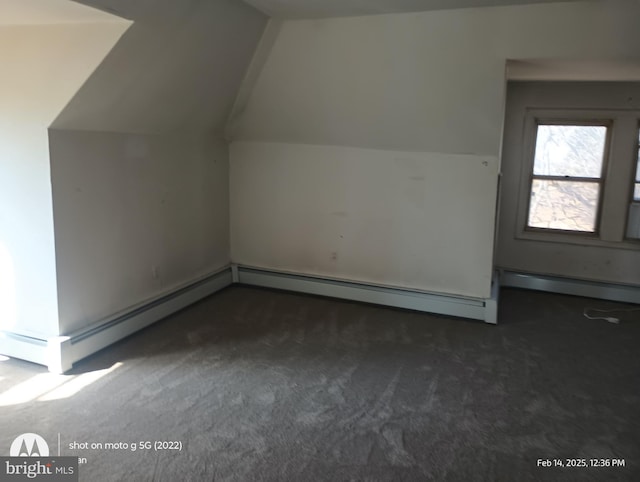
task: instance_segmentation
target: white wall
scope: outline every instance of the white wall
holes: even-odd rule
[[[229,263],[229,229],[228,156],[226,144],[211,137],[173,134],[162,136],[51,130],[52,174],[61,333],[66,334],[214,272]]]
[[[69,334],[188,284],[229,264],[229,183],[227,143],[222,140],[223,126],[267,19],[264,15],[236,0],[192,0],[183,2],[127,2],[117,6],[134,11],[135,23],[54,121],[50,136],[60,320],[61,333]]]
[[[368,187],[344,201],[341,211],[356,213],[349,221],[355,229],[369,227],[350,254],[358,258],[357,250],[366,251],[368,264],[384,264],[375,274],[375,279],[385,284],[400,283],[445,292],[487,295],[490,285],[487,266],[491,266],[495,214],[492,204],[496,194],[497,174],[473,195],[461,192],[466,204],[475,208],[462,212],[449,195],[430,197],[434,193],[458,192],[474,171],[459,170],[458,162],[450,162],[451,171],[438,153],[465,154],[470,165],[484,156],[497,157],[500,150],[505,90],[505,64],[507,59],[576,58],[607,59],[640,58],[639,3],[631,1],[615,1],[517,6],[322,20],[285,21],[242,114],[228,127],[231,140],[233,262],[312,271],[316,259],[305,261],[300,253],[325,257],[336,249],[331,241],[335,226],[325,235],[326,225],[330,194],[308,198],[310,189],[314,193],[332,193],[335,186],[345,186],[344,175],[351,168],[342,151],[318,157],[316,149],[303,150],[297,144],[355,147],[380,150],[415,151],[425,173],[437,173],[428,185],[430,206],[417,211],[402,182],[387,183],[389,178],[398,178],[401,168],[389,159],[378,166],[383,152],[361,151],[359,164]],[[247,168],[275,179],[307,180],[298,186],[273,183],[257,191],[246,179],[255,180],[257,173],[234,174]],[[453,263],[454,279],[447,279],[440,260],[464,260],[470,273],[481,274],[483,281],[463,279],[459,264]],[[246,220],[236,214],[237,196],[241,199],[243,214],[255,220],[268,213],[268,221],[283,230],[276,240],[266,221],[252,227],[240,226]],[[372,273],[343,264],[330,271],[336,277],[371,279]],[[250,156],[235,144],[244,141],[278,142],[277,157],[266,143]],[[389,229],[412,225],[419,219],[411,235],[423,241],[408,249],[404,227],[393,233]],[[484,227],[475,232],[450,227],[451,219],[463,226]],[[478,248],[472,248],[457,235],[472,236]],[[291,216],[297,206],[309,206],[309,212]],[[300,232],[305,233],[298,249],[293,248]],[[436,243],[433,233],[449,233]],[[387,265],[389,252],[398,253]],[[278,248],[279,244],[289,246],[288,252]],[[280,201],[286,188],[286,204]],[[419,269],[412,264],[422,258]],[[320,262],[323,272],[328,271],[327,265]]]
[[[126,29],[128,22],[86,25],[48,25],[9,27],[0,27],[0,130],[0,264],[0,328],[33,336],[45,336],[58,334],[58,324],[53,219],[47,133],[47,127]]]
[[[401,287],[488,298],[492,269],[491,257],[493,225],[484,221],[491,218],[495,205],[496,187],[497,158],[489,156],[471,156],[372,150],[354,148],[266,143],[238,142],[231,145],[231,240],[233,261],[251,266]]]

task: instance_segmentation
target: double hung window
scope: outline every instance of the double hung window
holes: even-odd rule
[[[563,111],[541,110],[528,112],[526,125],[528,130],[523,182],[522,195],[519,212],[521,236],[581,243],[587,242],[604,243],[635,243],[640,237],[640,112],[620,111]]]

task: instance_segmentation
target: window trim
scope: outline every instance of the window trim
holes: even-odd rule
[[[636,162],[633,165],[633,170],[631,174],[631,188],[630,203],[640,203],[640,198],[636,199],[635,196],[635,190],[636,186],[640,186],[640,113],[639,116],[637,130],[637,136],[635,140],[635,144],[633,156]]]
[[[637,130],[633,154],[634,161],[632,171],[630,176],[631,182],[629,200],[626,215],[627,223],[624,236],[624,240],[627,242],[636,243],[636,244],[640,243],[640,238],[630,237],[629,235],[631,211],[634,206],[640,206],[640,199],[635,199],[635,192],[636,186],[640,186],[640,118],[640,112],[636,128]]]

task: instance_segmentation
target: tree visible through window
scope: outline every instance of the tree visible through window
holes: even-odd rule
[[[607,125],[552,124],[539,123],[537,127],[535,150],[530,190],[529,209],[527,226],[531,228],[594,233],[598,224],[598,210],[602,187],[602,176],[605,157],[605,148],[607,136]]]

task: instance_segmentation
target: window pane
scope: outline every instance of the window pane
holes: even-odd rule
[[[595,232],[597,207],[599,192],[599,184],[594,182],[554,181],[534,179],[532,186],[528,223],[530,227],[589,232]]]
[[[640,144],[640,128],[638,131],[638,147],[637,164],[635,181],[636,181],[634,192],[634,200],[640,200]]]
[[[640,239],[640,161],[640,128],[638,134],[638,152],[636,173],[635,180],[636,182],[634,186],[633,201],[629,208],[629,213],[627,225],[627,238]]]
[[[603,126],[551,125],[539,125],[537,131],[534,165],[534,175],[541,175],[585,177],[597,178],[601,177],[607,128]]]

